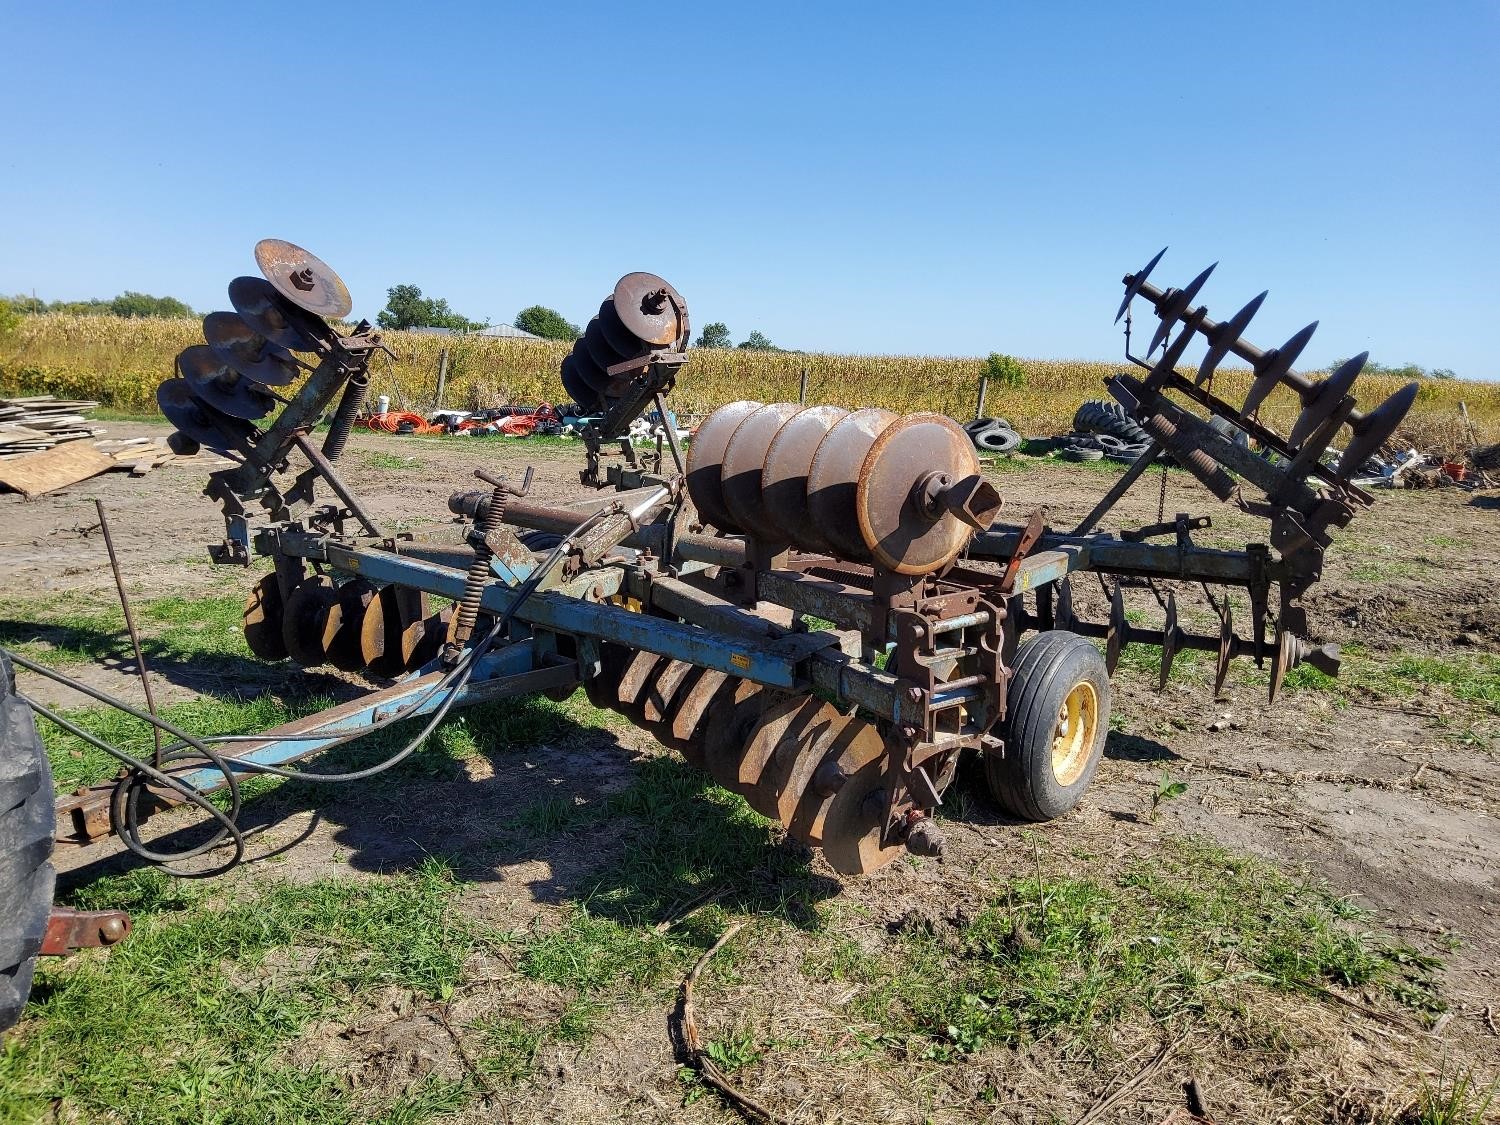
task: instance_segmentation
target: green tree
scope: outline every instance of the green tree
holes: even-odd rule
[[[541,305],[534,305],[523,309],[517,314],[513,324],[517,328],[543,338],[570,342],[578,339],[582,331],[575,325],[569,322],[557,311]]]
[[[171,296],[159,297],[133,291],[126,291],[109,302],[109,312],[122,317],[148,317],[193,318],[197,314],[185,303]]]
[[[380,327],[390,330],[430,327],[443,328],[459,332],[466,332],[485,327],[485,323],[474,321],[453,311],[445,298],[425,298],[420,287],[403,283],[387,290],[387,305],[376,316]]]
[[[999,353],[990,353],[984,364],[984,375],[1004,386],[1014,388],[1025,387],[1027,379],[1026,372],[1020,363],[1013,357]]]
[[[22,313],[8,300],[0,297],[0,338],[7,336],[20,324]]]
[[[771,351],[781,350],[775,346],[770,339],[758,330],[753,330],[745,340],[738,345],[739,349],[746,350]]]
[[[1405,379],[1429,378],[1443,380],[1458,379],[1457,374],[1452,369],[1440,368],[1426,369],[1420,365],[1409,362],[1400,366],[1388,365],[1367,359],[1361,370],[1361,374],[1373,374]],[[1328,366],[1330,371],[1336,370],[1348,360],[1338,359]]]
[[[722,322],[713,322],[704,326],[697,339],[694,346],[702,348],[729,348],[733,347],[731,336],[728,327]]]

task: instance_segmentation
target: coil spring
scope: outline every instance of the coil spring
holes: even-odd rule
[[[345,448],[357,415],[364,402],[369,386],[369,376],[362,372],[351,376],[346,385],[322,447],[323,456],[331,463],[337,461]]]
[[[483,593],[489,577],[492,552],[488,544],[488,537],[503,525],[507,506],[507,490],[496,484],[473,538],[474,556],[466,574],[464,594],[458,604],[451,639],[445,644],[443,658],[445,664],[450,665],[455,662],[472,633],[478,619]]]

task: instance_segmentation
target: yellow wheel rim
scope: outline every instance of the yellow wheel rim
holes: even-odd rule
[[[1098,729],[1099,717],[1098,696],[1092,684],[1084,680],[1074,686],[1060,708],[1052,745],[1052,769],[1058,785],[1067,786],[1077,781],[1088,763]]]

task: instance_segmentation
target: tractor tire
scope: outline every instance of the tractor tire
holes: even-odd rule
[[[1149,435],[1133,420],[1126,413],[1123,407],[1118,403],[1102,400],[1090,400],[1078,408],[1073,421],[1074,429],[1079,432],[1110,435],[1128,444],[1144,444],[1150,441]]]
[[[1071,632],[1051,629],[1027,639],[1017,650],[1007,695],[1007,712],[1002,724],[1004,747],[983,757],[990,794],[1006,813],[1024,821],[1041,822],[1058,818],[1078,804],[1092,781],[1107,737],[1111,698],[1110,680],[1104,659],[1090,640]]]
[[[1015,452],[1021,444],[1021,437],[1013,430],[997,426],[971,435],[973,443],[978,449],[984,452],[998,454],[1009,454]]]
[[[29,707],[15,695],[14,672],[9,659],[0,652],[0,911],[0,1033],[16,1024],[29,996],[36,962],[51,910],[56,875],[51,862],[56,820],[55,802],[50,767]]]

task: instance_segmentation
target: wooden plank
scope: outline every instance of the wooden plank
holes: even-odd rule
[[[19,492],[30,499],[92,477],[113,467],[115,460],[87,444],[75,442],[57,446],[45,451],[7,459],[0,463],[0,484]]]

